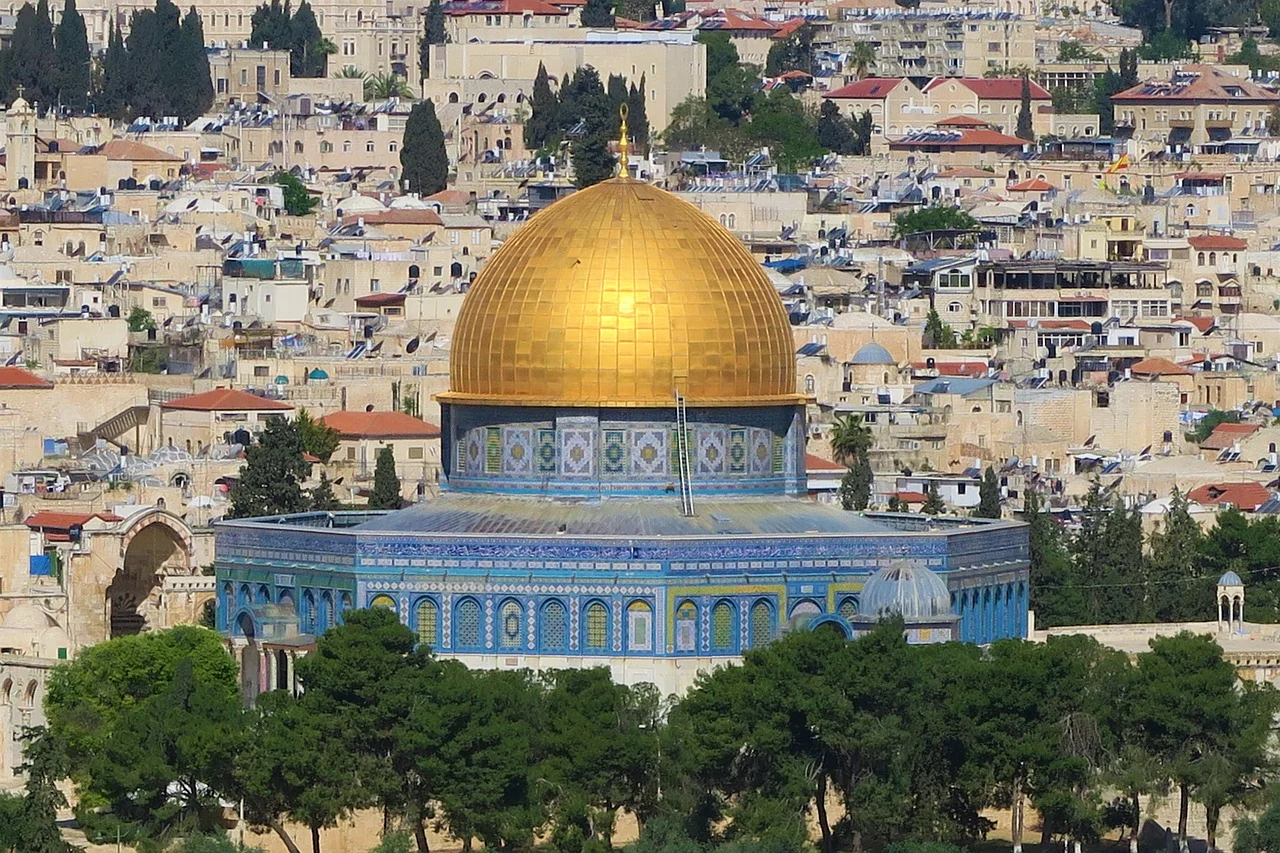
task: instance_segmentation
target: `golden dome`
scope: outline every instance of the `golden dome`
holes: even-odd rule
[[[657,187],[620,177],[573,194],[542,211],[499,248],[472,285],[459,314],[452,345],[449,392],[438,396],[442,401],[513,405],[665,407],[673,405],[676,387],[691,404],[796,403],[803,399],[796,392],[792,332],[781,299],[758,263],[738,240],[698,208]]]

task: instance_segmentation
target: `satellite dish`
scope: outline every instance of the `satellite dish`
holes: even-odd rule
[[[406,346],[406,352],[410,354],[415,353],[419,347],[420,343],[420,337],[414,337]]]

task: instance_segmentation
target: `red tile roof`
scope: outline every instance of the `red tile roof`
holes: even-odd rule
[[[38,376],[25,369],[17,367],[0,367],[0,389],[47,389],[53,387],[53,383]]]
[[[1186,322],[1191,324],[1199,330],[1203,334],[1207,333],[1216,326],[1216,319],[1212,317],[1177,317],[1174,322]]]
[[[295,407],[282,401],[272,400],[237,389],[219,388],[205,392],[184,397],[163,404],[161,408],[169,410],[205,411],[290,411]]]
[[[1260,429],[1260,424],[1220,423],[1199,447],[1203,449],[1222,450],[1230,447],[1236,442],[1251,435]]]
[[[1188,238],[1189,245],[1198,250],[1228,250],[1240,251],[1248,249],[1248,242],[1242,239],[1225,235],[1215,234],[1198,235]]]
[[[831,460],[826,459],[811,453],[805,453],[806,465],[806,471],[843,471],[847,470],[845,466]]]
[[[869,78],[851,83],[827,93],[824,97],[832,99],[850,99],[867,98],[882,99],[905,78],[895,77],[893,78]]]
[[[1145,358],[1134,364],[1130,369],[1134,375],[1145,376],[1189,376],[1193,374],[1183,367],[1163,358]]]
[[[972,91],[982,100],[1020,100],[1022,93],[1022,77],[1010,77],[1008,78],[934,78],[925,86],[924,91],[929,92],[934,88],[950,80],[954,80]],[[1052,100],[1051,94],[1036,82],[1029,80],[1031,100]]]
[[[166,152],[136,141],[124,139],[114,139],[101,146],[98,153],[105,156],[107,160],[124,161],[152,161],[183,162],[184,158],[180,156]]]
[[[61,531],[67,531],[73,526],[78,525],[82,526],[89,521],[95,518],[110,522],[117,522],[123,520],[120,516],[107,512],[93,514],[47,511],[39,511],[26,518],[23,523],[31,529]]]
[[[374,293],[355,298],[355,304],[359,307],[403,306],[406,300],[406,295],[402,293]]]
[[[784,39],[789,37],[806,23],[806,19],[802,17],[796,17],[784,22],[771,37],[775,39]]]
[[[935,126],[940,127],[991,127],[990,123],[974,116],[962,115],[956,115],[936,122]]]
[[[982,361],[936,361],[931,369],[926,361],[915,361],[911,365],[914,370],[934,370],[941,376],[985,377],[990,369],[987,363]]]
[[[899,501],[906,503],[922,503],[927,499],[924,493],[916,491],[898,491],[895,494]]]
[[[1230,74],[1216,66],[1208,65],[1189,65],[1178,68],[1171,79],[1146,81],[1112,96],[1112,102],[1165,103],[1227,102],[1250,104],[1269,104],[1280,101],[1280,97],[1264,88],[1245,79]]]
[[[364,214],[350,215],[343,217],[343,223],[348,225],[357,223],[361,220],[371,225],[443,225],[443,221],[436,211],[428,209],[398,209],[394,208],[384,211],[374,211]]]
[[[1244,511],[1253,511],[1270,499],[1271,494],[1262,484],[1255,482],[1244,482],[1242,483],[1222,483],[1205,485],[1192,490],[1187,495],[1188,500],[1210,507],[1219,505],[1228,504]]]
[[[335,429],[345,438],[436,438],[440,436],[440,428],[408,414],[391,411],[376,411],[372,412],[352,411],[338,411],[319,419],[325,424]]]
[[[1039,178],[1035,178],[1018,183],[1008,188],[1010,192],[1049,192],[1058,191],[1059,188]]]

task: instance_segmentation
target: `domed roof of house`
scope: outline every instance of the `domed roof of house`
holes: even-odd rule
[[[1229,570],[1222,575],[1217,582],[1219,586],[1243,586],[1243,582],[1237,573]]]
[[[671,407],[676,389],[693,405],[797,404],[792,332],[784,306],[760,264],[730,232],[698,208],[661,189],[629,178],[614,178],[568,196],[538,214],[499,248],[474,281],[459,313],[451,350],[450,391],[439,396],[444,402],[519,405],[634,407]]]
[[[913,566],[903,560],[876,571],[864,584],[859,601],[859,611],[875,618],[899,614],[909,621],[951,616],[950,593],[944,580],[935,573],[922,566]]]
[[[850,361],[851,365],[896,365],[897,361],[888,350],[878,343],[873,341],[864,345],[855,353]]]

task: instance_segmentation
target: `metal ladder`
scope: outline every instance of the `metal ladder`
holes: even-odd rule
[[[687,420],[687,415],[685,399],[677,389],[675,393],[677,430],[677,446],[682,507],[682,512],[685,517],[694,516],[694,509],[691,482],[691,472],[689,456]]]

